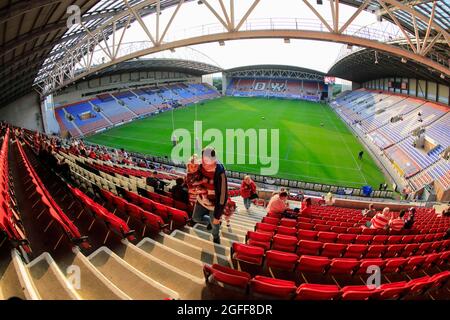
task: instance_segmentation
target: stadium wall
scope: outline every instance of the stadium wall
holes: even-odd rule
[[[199,77],[184,73],[167,71],[140,71],[138,72],[129,72],[99,77],[80,82],[73,85],[54,96],[54,103],[55,107],[61,106],[79,101],[88,99],[98,94],[109,92],[114,92],[126,89],[131,89],[158,84],[163,84],[171,82],[183,82],[187,81],[191,83],[202,83],[202,78],[200,75]]]
[[[0,109],[0,120],[4,120],[16,126],[23,127],[32,130],[42,132],[44,131],[41,109],[41,105],[39,93],[32,92],[9,104]]]
[[[424,99],[446,105],[450,105],[450,86],[434,82],[419,79],[395,77],[386,78],[373,80],[363,83],[362,86],[367,89],[376,90],[381,90],[393,93],[401,94]]]

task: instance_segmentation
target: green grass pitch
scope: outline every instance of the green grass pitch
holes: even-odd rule
[[[224,97],[215,100],[165,113],[132,122],[86,138],[90,142],[155,156],[170,156],[172,149],[171,139],[173,128],[184,128],[193,133],[195,120],[203,121],[203,133],[209,128],[216,128],[225,134],[225,129],[279,129],[279,169],[277,177],[320,183],[354,187],[360,187],[364,185],[371,185],[375,188],[386,180],[384,175],[357,139],[330,107],[324,104],[303,101],[257,98]],[[258,160],[258,164],[226,164],[226,169],[259,174],[261,165]],[[363,161],[358,160],[359,150],[364,150]],[[219,158],[223,157],[219,151]],[[246,150],[250,148],[247,143]]]

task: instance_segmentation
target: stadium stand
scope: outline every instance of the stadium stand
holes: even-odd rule
[[[232,78],[229,82],[226,94],[230,96],[262,97],[273,97],[291,99],[297,99],[315,101],[320,101],[322,94],[326,89],[323,83],[289,79],[277,78],[266,79],[262,78]]]
[[[55,109],[55,115],[61,129],[62,133],[68,132],[73,137],[77,137],[98,131],[98,130],[131,120],[144,115],[150,115],[163,109],[168,107],[174,103],[185,105],[219,97],[220,95],[216,90],[206,84],[174,84],[158,88],[151,88],[147,87],[133,90],[101,94],[95,98],[90,100],[59,107]]]
[[[330,104],[347,124],[357,127],[362,137],[367,138],[368,142],[373,143],[392,164],[402,178],[406,180],[413,191],[418,191],[435,181],[439,181],[445,191],[449,188],[450,168],[448,161],[442,158],[444,152],[450,145],[448,132],[450,125],[450,119],[449,108],[423,100],[397,95],[377,92],[369,90],[361,89],[343,95],[336,99]],[[419,143],[421,136],[426,142]]]
[[[237,204],[239,210],[231,217],[231,227],[221,227],[222,244],[214,244],[210,234],[204,225],[196,224],[192,227],[188,212],[181,209],[168,193],[156,194],[144,181],[150,170],[132,165],[122,165],[82,156],[74,146],[56,147],[55,140],[25,129],[6,129],[2,142],[1,163],[3,169],[11,162],[14,187],[18,192],[31,187],[36,188],[29,201],[39,200],[39,206],[32,208],[23,203],[18,209],[28,215],[32,209],[38,218],[23,222],[29,238],[28,260],[23,260],[24,253],[16,249],[19,242],[11,232],[5,234],[13,246],[10,255],[2,245],[0,268],[8,268],[7,276],[0,279],[0,292],[2,299],[14,295],[29,299],[239,299],[260,299],[264,298],[314,300],[357,300],[446,298],[450,278],[450,240],[445,239],[446,230],[450,227],[450,218],[437,216],[434,209],[418,208],[413,229],[398,232],[370,229],[362,227],[368,219],[362,216],[359,210],[345,207],[323,206],[314,201],[310,215],[288,219],[266,212],[264,207],[253,206],[250,213],[245,210],[238,190],[230,190],[229,194]],[[71,285],[61,270],[75,261],[80,265],[81,273],[91,281],[78,290]],[[364,284],[368,266],[378,266],[382,273],[382,286],[371,288]],[[177,175],[160,171],[157,176],[171,185]],[[22,291],[18,279],[25,279],[28,284]],[[11,142],[13,149],[12,158],[5,150]],[[68,164],[68,175],[61,171],[62,164]],[[52,151],[44,156],[43,147]],[[56,164],[50,160],[52,156],[57,160]],[[45,212],[49,217],[42,221]]]

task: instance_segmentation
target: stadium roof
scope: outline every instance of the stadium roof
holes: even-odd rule
[[[93,29],[126,8],[126,3],[122,0],[0,0],[0,60],[0,107],[9,102],[14,100],[31,91],[35,79],[39,70],[46,65],[55,63],[65,52],[65,48],[73,46],[80,39],[86,35],[84,29],[79,25],[68,29],[67,24],[68,15],[67,8],[72,5],[79,6],[82,16],[81,21],[88,29]],[[166,8],[178,3],[178,0],[161,0],[161,9]],[[147,15],[155,11],[154,6],[141,9],[140,15]],[[131,6],[141,2],[143,0],[128,0]],[[122,26],[127,22],[123,19]]]
[[[0,65],[0,107],[31,91],[38,71],[44,68],[52,68],[67,52],[67,48],[71,48],[86,35],[85,29],[79,25],[68,29],[67,24],[67,9],[71,4],[80,6],[82,16],[81,20],[84,26],[92,30],[109,20],[127,7],[126,1],[118,0],[0,0]],[[385,20],[393,21],[389,13],[393,14],[404,28],[414,34],[414,26],[410,14],[406,11],[390,6],[386,12],[381,11],[381,15]],[[449,0],[436,1],[434,21],[446,30],[450,30]],[[416,10],[427,16],[431,16],[432,0],[404,0],[399,2]],[[449,57],[449,50],[445,43],[438,44],[432,49],[438,51],[441,56]],[[372,0],[364,10],[376,13],[380,8],[378,1]],[[161,10],[177,4],[180,0],[160,0]],[[139,14],[144,16],[154,12],[156,8],[154,4],[143,7]],[[366,0],[340,0],[341,3],[359,7]],[[423,36],[427,31],[427,24],[421,21],[417,21],[419,32]],[[125,17],[116,24],[119,28],[128,24]],[[145,0],[127,0],[130,6],[141,3]],[[433,29],[430,35],[430,39],[438,32]],[[105,35],[111,34],[112,30],[106,30]],[[130,22],[134,22],[136,18],[132,18]]]
[[[229,69],[224,72],[229,73],[238,71],[257,70],[275,69],[279,70],[294,71],[305,72],[313,74],[317,74],[325,77],[325,73],[318,71],[310,69],[295,66],[281,65],[251,65],[249,66],[243,66],[230,69]]]
[[[329,71],[328,75],[360,83],[371,80],[391,77],[395,76],[399,77],[423,79],[447,85],[450,85],[450,80],[447,78],[441,78],[439,74],[435,72],[431,72],[427,67],[410,60],[406,61],[397,56],[382,52],[377,52],[375,56],[375,50],[371,49],[362,49],[346,56],[334,64]]]
[[[95,74],[92,74],[89,78],[96,78],[102,76],[125,72],[142,71],[174,71],[183,72],[197,76],[215,73],[222,72],[221,68],[207,63],[180,59],[162,59],[160,58],[156,59],[153,58],[149,59],[140,59],[123,62],[107,68]]]

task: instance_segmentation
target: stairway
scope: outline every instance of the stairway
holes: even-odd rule
[[[213,244],[211,235],[204,225],[199,224],[174,231],[170,234],[161,233],[151,238],[145,237],[135,244],[123,239],[120,244],[110,247],[102,246],[87,255],[76,247],[62,258],[54,259],[49,252],[44,252],[27,264],[16,250],[9,251],[4,244],[0,249],[0,299],[15,297],[23,299],[95,300],[164,299],[208,299],[212,297],[205,283],[203,273],[203,265],[216,263],[226,266],[232,266],[230,255],[230,248],[233,242],[244,242],[246,231],[254,228],[255,223],[261,220],[264,210],[254,207],[247,213],[240,198],[235,199],[238,209],[236,214],[232,216],[230,228],[223,223],[221,230],[221,245]]]

